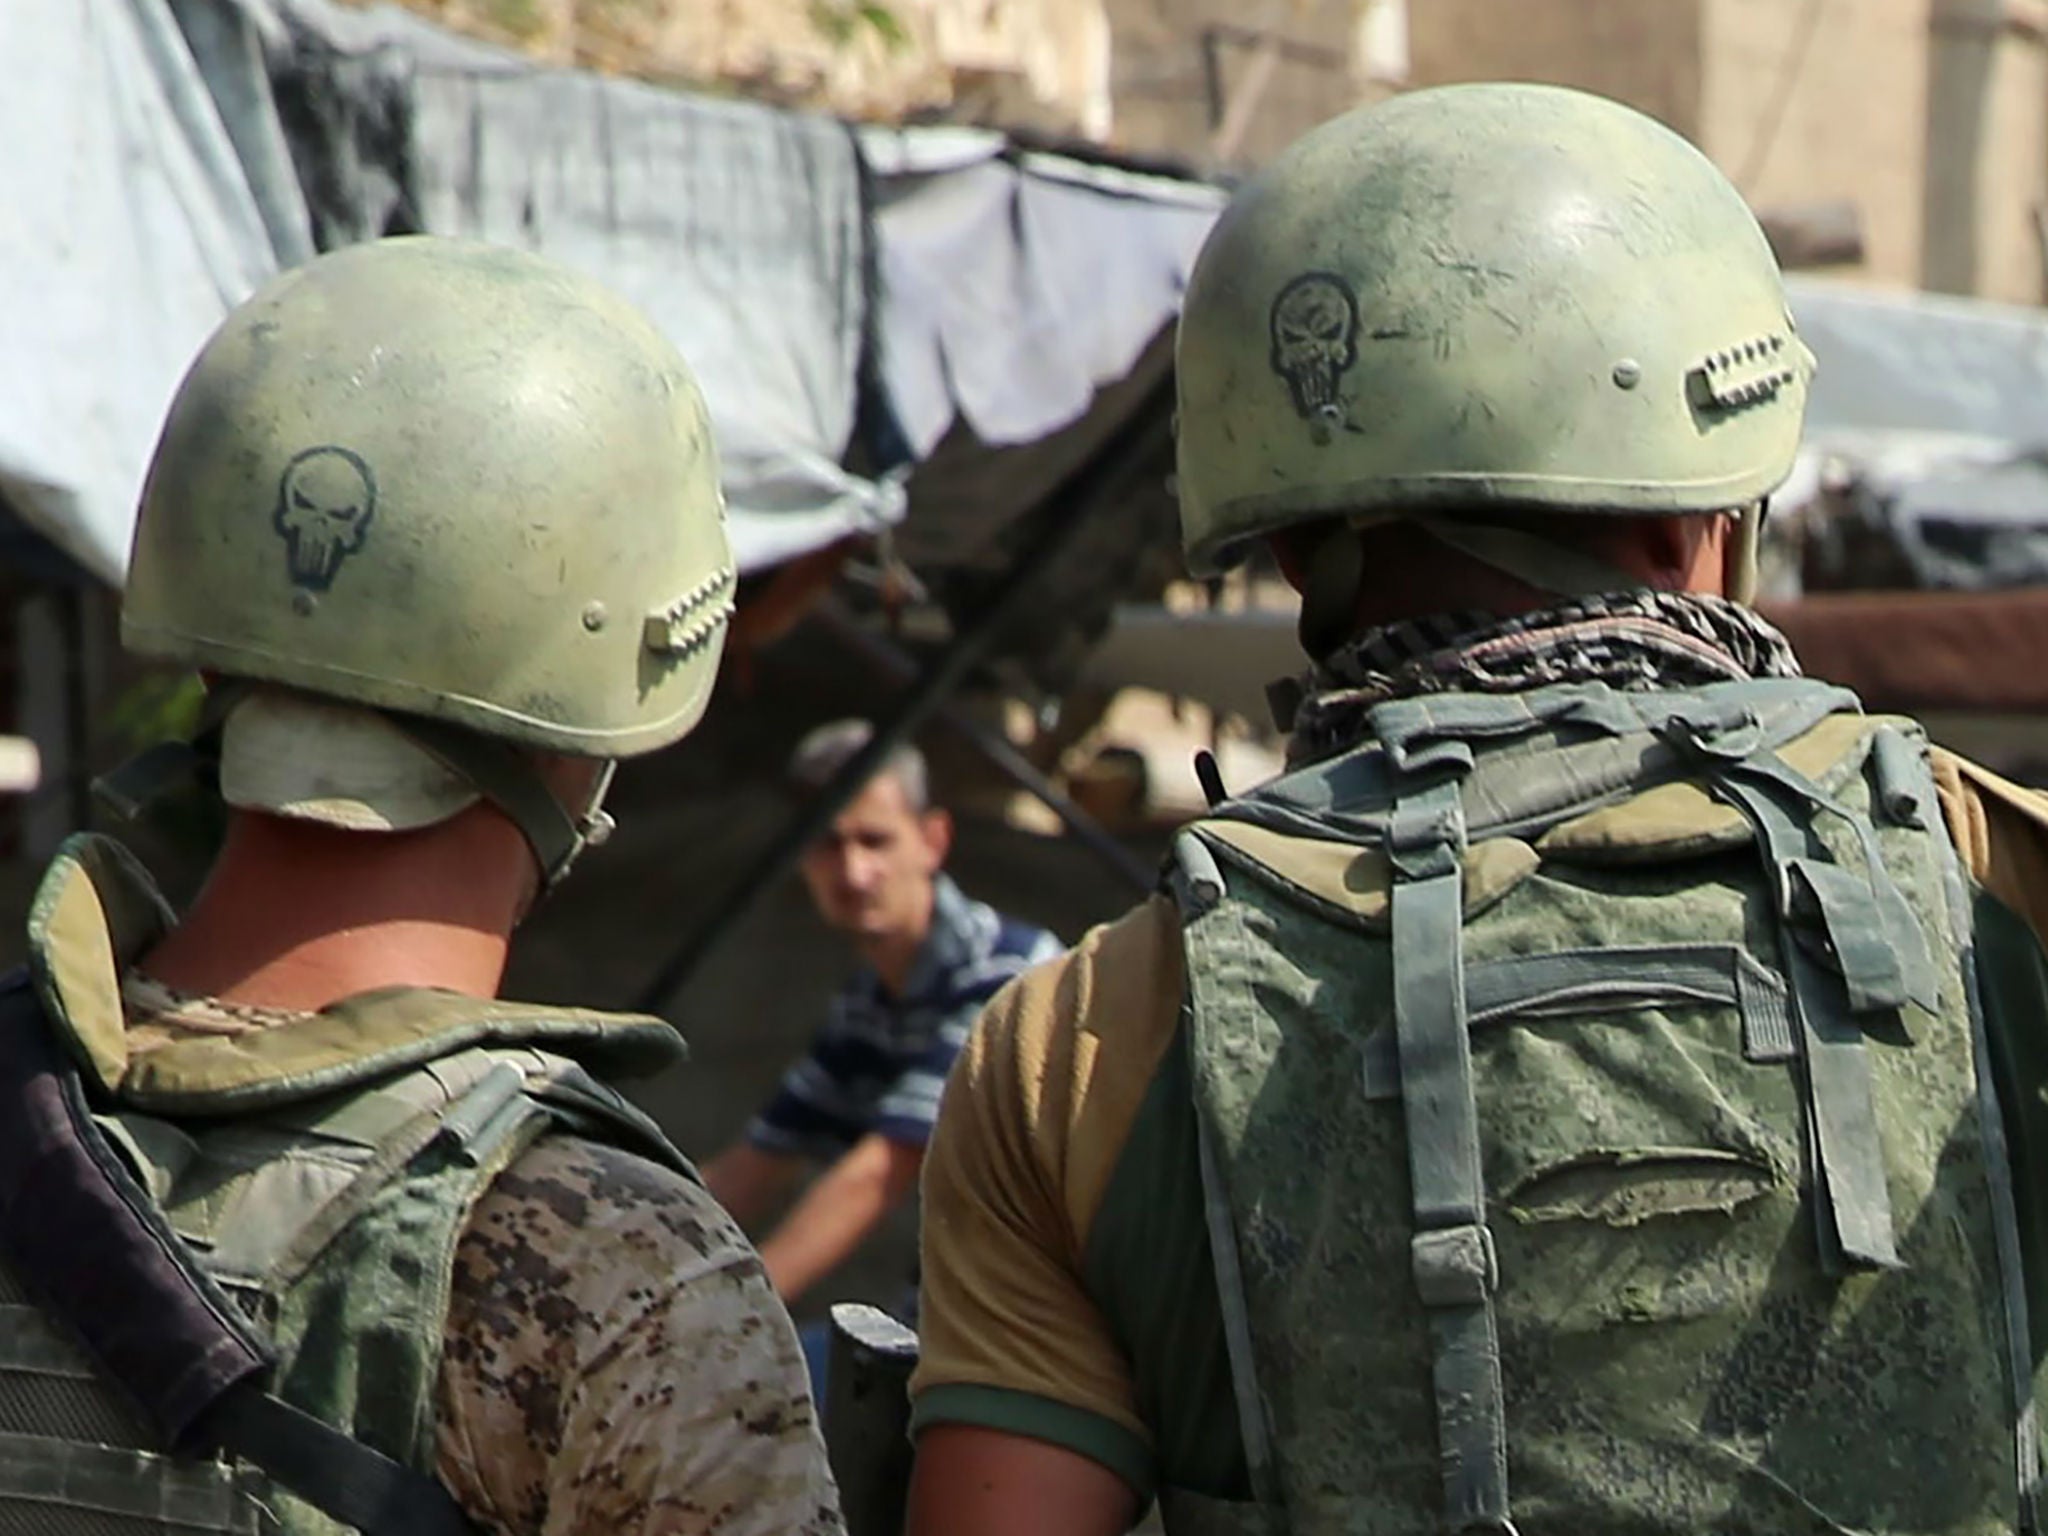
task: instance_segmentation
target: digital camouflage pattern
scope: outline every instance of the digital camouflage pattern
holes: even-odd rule
[[[1508,744],[1481,747],[1465,776],[1462,971],[1485,1205],[1498,1271],[1493,1310],[1504,1404],[1508,1510],[1521,1532],[2012,1532],[2018,1523],[2015,1400],[1964,957],[1969,919],[1916,726],[1834,713],[1766,753],[1828,801],[1811,812],[1814,868],[1797,874],[1766,856],[1742,815],[1653,751],[1631,797],[1603,794],[1586,766],[1600,731],[1530,723],[1561,697],[1619,696],[1573,687],[1497,701],[1491,719]],[[1490,701],[1456,697],[1376,710],[1376,741],[1282,779],[1199,824],[1180,856],[1196,1099],[1207,1136],[1225,1312],[1246,1330],[1236,1370],[1261,1502],[1238,1504],[1167,1490],[1163,1504],[1173,1536],[1269,1531],[1413,1536],[1445,1529],[1446,1468],[1472,1449],[1484,1392],[1442,1399],[1431,1381],[1440,1362],[1416,1279],[1406,1045],[1393,1026],[1403,966],[1390,929],[1409,877],[1388,863],[1388,809],[1405,782],[1397,766],[1458,735],[1454,724],[1386,746],[1390,725],[1461,716],[1475,726]],[[1829,1012],[1852,1021],[1876,1132],[1876,1209],[1857,1208],[1853,1137],[1816,1158],[1809,1082]],[[1731,695],[1827,702],[1821,685],[1787,681],[1651,696],[1640,708],[1707,709]],[[1622,950],[1642,957],[1616,970],[1553,970],[1549,995],[1522,970],[1534,957]],[[1874,1213],[1896,1261],[1850,1262],[1832,1244]],[[1712,946],[1727,985],[1680,974]],[[1879,910],[1887,881],[1911,915]]]
[[[455,1253],[444,1323],[418,1319],[437,1336],[438,1369],[431,1387],[433,1470],[485,1532],[503,1536],[836,1536],[842,1529],[797,1338],[751,1244],[700,1184],[631,1152],[575,1136],[549,1136],[522,1154],[493,1180],[464,1223]],[[307,1016],[189,996],[131,977],[130,1032],[138,1057],[176,1041],[287,1027]],[[307,1529],[324,1528],[318,1516],[300,1506],[294,1513]]]
[[[833,1536],[842,1530],[796,1337],[752,1247],[704,1190],[627,1153],[571,1138],[544,1141],[501,1176],[474,1212],[458,1248],[437,1398],[437,1474],[486,1530],[508,1536],[619,1532],[631,1536]]]

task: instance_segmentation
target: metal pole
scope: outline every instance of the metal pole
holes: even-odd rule
[[[950,695],[995,642],[1041,574],[1096,511],[1102,492],[1127,466],[1120,448],[1146,427],[1171,380],[1148,392],[1123,432],[1063,484],[1051,499],[1065,504],[1058,516],[1047,521],[1010,571],[1005,582],[874,731],[870,740],[788,821],[746,875],[726,894],[696,931],[686,936],[641,994],[636,1006],[643,1012],[658,1013],[709,954],[791,868],[900,743],[908,739]]]
[[[1200,35],[1200,47],[1208,128],[1212,134],[1222,126],[1226,102],[1226,89],[1222,71],[1221,50],[1222,41],[1215,26],[1204,27]]]
[[[1052,811],[1069,833],[1103,860],[1141,895],[1149,893],[1157,884],[1157,872],[1122,845],[1096,819],[1078,805],[1002,735],[949,700],[937,707],[936,717],[975,747],[992,765]],[[818,616],[849,644],[901,683],[917,675],[916,661],[886,637],[865,628],[839,603],[830,599],[818,609]]]

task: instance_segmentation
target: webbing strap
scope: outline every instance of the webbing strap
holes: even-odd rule
[[[510,819],[528,841],[548,887],[558,883],[584,845],[587,837],[544,781],[532,761],[512,747],[458,727],[416,716],[391,714],[386,717],[410,739],[458,774]]]
[[[1272,1447],[1273,1438],[1259,1382],[1250,1317],[1230,1196],[1218,1163],[1209,1113],[1198,1101],[1196,1118],[1197,1150],[1207,1232],[1241,1440],[1254,1499],[1277,1510],[1284,1501]],[[1214,910],[1225,888],[1222,874],[1206,843],[1185,831],[1176,838],[1166,882],[1179,907],[1184,928],[1189,929]],[[1182,1040],[1190,1046],[1197,1016],[1190,998]]]
[[[0,1103],[0,1152],[16,1182],[0,1191],[0,1251],[52,1315],[69,1326],[104,1373],[133,1392],[166,1443],[227,1449],[366,1536],[475,1536],[453,1500],[433,1477],[398,1464],[263,1393],[256,1383],[269,1361],[267,1347],[171,1228],[89,1114],[73,1063],[59,1052],[20,973],[0,983]],[[25,1351],[37,1347],[25,1334],[16,1341]]]
[[[61,1333],[37,1307],[18,1303],[0,1304],[0,1371],[83,1380],[100,1379],[75,1341]]]
[[[1736,1006],[1741,1012],[1745,1058],[1761,1062],[1788,1060],[1796,1053],[1784,981],[1739,946],[1727,944],[1681,944],[1580,949],[1514,957],[1467,966],[1465,979],[1468,1027],[1475,1028],[1511,1017],[1580,1016],[1587,1013],[1667,1004],[1708,1003]]]
[[[1897,1268],[1899,1259],[1875,1109],[1871,1066],[1853,1005],[1899,1006],[1923,985],[1931,989],[1932,966],[1923,938],[1882,864],[1869,823],[1840,805],[1754,740],[1719,741],[1691,734],[1682,720],[1676,733],[1699,756],[1713,791],[1739,810],[1750,824],[1776,882],[1779,914],[1789,922],[1799,916],[1801,901],[1816,901],[1841,971],[1832,973],[1789,931],[1782,933],[1783,960],[1793,995],[1807,1107],[1809,1163],[1815,1169],[1815,1228],[1824,1267]],[[1812,812],[1833,813],[1858,828],[1867,865],[1862,878],[1836,866],[1809,823]],[[1899,903],[1906,931],[1894,932],[1883,892]],[[1885,942],[1894,948],[1888,956],[1874,953]]]
[[[50,1522],[84,1510],[114,1519],[124,1529],[173,1530],[193,1536],[256,1536],[267,1528],[259,1505],[244,1485],[253,1479],[230,1464],[31,1434],[0,1433],[0,1521],[13,1531],[28,1528],[10,1523],[27,1507],[45,1511]]]
[[[1738,1008],[1745,1059],[1755,1062],[1784,1062],[1797,1055],[1787,990],[1783,980],[1739,946],[1724,943],[1576,949],[1472,963],[1464,967],[1466,1027],[1471,1031],[1516,1020],[1579,1020],[1595,1014],[1707,1003]],[[1364,1046],[1365,1096],[1371,1100],[1391,1100],[1401,1095],[1398,1049],[1392,1030],[1381,1028],[1368,1037]]]
[[[251,691],[252,685],[243,680],[220,678],[208,686],[190,740],[159,742],[95,779],[90,787],[95,798],[123,820],[135,818],[167,794],[190,783],[207,781],[217,768],[221,732],[229,711]]]
[[[1216,1162],[1213,1137],[1205,1115],[1196,1114],[1197,1149],[1207,1225],[1234,1398],[1253,1498],[1261,1504],[1279,1506],[1284,1496],[1277,1477],[1270,1428],[1258,1382],[1255,1352],[1232,1211]]]
[[[2029,1536],[2041,1530],[2040,1504],[2043,1478],[2040,1419],[2035,1398],[2031,1354],[2029,1304],[2019,1238],[2008,1141],[1991,1071],[1989,1044],[1973,947],[1965,944],[1962,967],[1971,1021],[1979,1130],[1993,1221],[1994,1246],[2004,1312],[2010,1384],[2013,1396],[2013,1423],[2019,1533]]]
[[[246,1384],[230,1391],[211,1408],[198,1428],[202,1442],[225,1449],[265,1472],[273,1481],[366,1536],[477,1536],[476,1530],[448,1490],[435,1479],[399,1463],[282,1400]]]
[[[1463,823],[1455,780],[1403,795],[1389,819],[1387,848],[1395,879],[1391,895],[1394,1015],[1415,1227],[1411,1255],[1414,1282],[1429,1323],[1434,1352],[1433,1375],[1447,1526],[1456,1532],[1475,1528],[1509,1531],[1505,1412],[1496,1321],[1491,1301],[1498,1274],[1486,1217],[1476,1101],[1464,1011],[1461,956]]]
[[[1585,551],[1513,527],[1434,517],[1410,519],[1433,539],[1471,558],[1546,592],[1567,598],[1633,590],[1643,585],[1641,579]]]
[[[1962,974],[1971,1028],[1979,1132],[2004,1314],[2013,1429],[2018,1532],[2030,1536],[2040,1531],[2043,1472],[2040,1419],[2034,1393],[2029,1297],[2019,1234],[2009,1146],[1993,1073],[1988,1027],[1976,965],[1971,906],[1959,856],[1938,814],[1930,819],[1943,853],[1944,883],[1952,931],[1959,942]],[[1931,793],[1931,778],[1922,764],[1918,770]]]
[[[1925,829],[1933,791],[1923,755],[1897,729],[1885,725],[1872,735],[1871,757],[1877,802],[1892,825]]]

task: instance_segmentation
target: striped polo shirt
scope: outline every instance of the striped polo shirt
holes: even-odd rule
[[[936,878],[932,923],[900,997],[891,996],[871,967],[863,967],[837,994],[807,1054],[785,1076],[774,1097],[748,1128],[748,1140],[764,1150],[830,1162],[872,1131],[903,1145],[923,1147],[932,1132],[945,1079],[984,1004],[1010,979],[1065,948],[1054,935],[968,898],[943,874]]]

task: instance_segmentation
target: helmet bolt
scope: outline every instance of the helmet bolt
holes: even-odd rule
[[[592,601],[582,610],[581,621],[585,630],[594,633],[603,629],[607,621],[608,615],[605,605],[600,601]]]
[[[1613,383],[1622,390],[1632,390],[1638,386],[1642,378],[1642,369],[1640,363],[1631,358],[1624,358],[1615,364],[1612,373]]]

